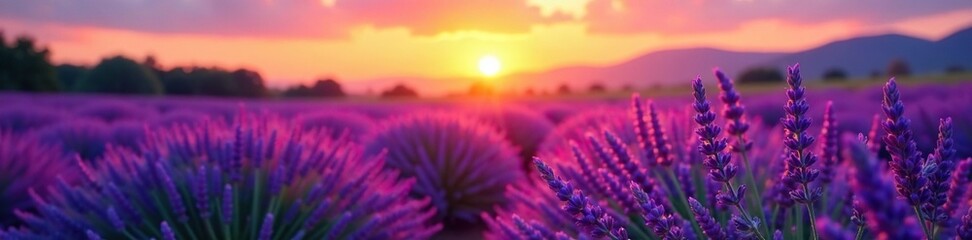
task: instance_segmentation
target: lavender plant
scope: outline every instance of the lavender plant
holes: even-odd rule
[[[504,106],[497,108],[474,112],[473,115],[481,119],[486,123],[494,126],[503,133],[506,139],[511,143],[518,147],[518,155],[522,160],[524,169],[528,171],[533,168],[531,163],[532,157],[536,155],[541,143],[554,128],[552,123],[539,114],[524,108],[513,106]]]
[[[388,154],[386,167],[400,171],[403,177],[416,177],[416,186],[411,190],[414,197],[429,197],[438,212],[436,219],[444,220],[449,227],[459,227],[477,223],[481,212],[488,211],[495,205],[505,205],[507,201],[504,192],[506,186],[521,181],[524,173],[519,171],[520,163],[514,150],[499,133],[477,121],[459,116],[440,113],[420,113],[389,120],[379,125],[373,135],[366,138],[365,153],[372,156]]]
[[[137,154],[117,148],[110,149],[97,167],[81,162],[86,180],[76,186],[55,187],[33,197],[40,213],[18,213],[28,227],[0,233],[2,239],[253,239],[372,239],[427,239],[441,227],[428,221],[436,212],[428,209],[429,199],[414,200],[406,196],[414,180],[400,180],[396,172],[382,170],[384,161],[380,156],[365,158],[359,146],[342,139],[330,140],[319,131],[302,132],[270,120],[247,119],[235,124],[209,123],[200,127],[178,127],[158,132],[147,141],[145,154]]]
[[[110,128],[103,123],[95,121],[83,119],[77,119],[69,121],[65,121],[54,124],[38,130],[37,131],[38,140],[45,144],[60,147],[66,156],[79,155],[82,159],[92,161],[98,158],[105,152],[107,144],[111,141]]]
[[[29,135],[25,136],[17,135],[6,132],[0,132],[0,226],[12,226],[21,224],[20,220],[14,215],[15,211],[36,212],[37,209],[31,199],[30,189],[43,189],[50,185],[55,185],[59,187],[63,187],[74,181],[77,174],[76,169],[71,167],[73,162],[63,157],[57,150],[52,147],[40,144],[35,137]]]
[[[961,162],[956,171],[950,120],[941,120],[938,146],[927,162],[917,165],[917,177],[928,183],[912,192],[928,192],[916,206],[907,201],[891,201],[902,189],[894,185],[909,180],[899,175],[905,163],[889,165],[895,171],[885,172],[874,150],[880,146],[862,137],[858,140],[847,140],[842,137],[833,103],[826,104],[821,131],[822,146],[814,148],[810,128],[809,105],[798,64],[788,68],[787,92],[781,134],[770,137],[763,136],[766,131],[759,128],[761,136],[749,138],[745,135],[750,130],[739,95],[729,78],[717,71],[728,140],[720,136],[723,132],[700,77],[692,82],[697,140],[686,142],[704,157],[700,160],[677,150],[666,130],[680,131],[665,127],[663,123],[677,125],[678,120],[661,118],[651,103],[646,104],[635,94],[631,106],[632,128],[611,128],[604,124],[575,130],[588,135],[582,140],[569,140],[565,147],[547,149],[535,163],[550,191],[543,193],[531,192],[528,187],[512,186],[507,194],[515,202],[493,215],[482,216],[489,224],[485,236],[490,239],[617,238],[622,233],[632,239],[921,239],[922,226],[929,228],[929,239],[946,239],[964,234],[972,225],[953,214],[951,209],[964,208],[963,197],[972,164]],[[889,119],[884,125],[889,137],[884,138],[890,152],[903,156],[918,155],[908,148],[907,120],[901,117],[902,108],[892,79],[885,103]],[[623,139],[619,134],[632,134],[636,140]],[[782,175],[769,174],[775,169],[782,171]],[[733,160],[737,155],[742,163]],[[954,185],[963,185],[959,191]]]
[[[0,109],[0,131],[3,131],[17,134],[43,128],[58,122],[64,118],[64,115],[56,111],[44,108],[30,107],[23,105],[17,105],[15,106],[11,106]]]
[[[331,138],[338,138],[342,134],[346,134],[354,140],[358,140],[363,136],[367,135],[375,126],[374,121],[370,118],[356,113],[332,111],[324,111],[320,112],[316,112],[304,115],[298,116],[296,121],[306,130],[318,129],[322,128],[331,130]]]

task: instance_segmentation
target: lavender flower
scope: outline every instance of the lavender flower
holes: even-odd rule
[[[634,119],[633,124],[634,131],[637,137],[638,143],[641,148],[642,157],[650,168],[658,164],[658,162],[655,153],[655,148],[653,144],[654,137],[651,133],[652,129],[648,124],[649,121],[642,106],[642,101],[639,94],[635,93],[632,97],[632,115]]]
[[[689,204],[691,209],[695,216],[695,220],[701,228],[706,237],[710,239],[725,239],[725,235],[722,228],[709,212],[707,208],[705,207],[694,198],[689,198]]]
[[[806,133],[812,121],[805,115],[809,108],[805,98],[805,89],[802,85],[802,79],[798,64],[788,67],[787,83],[789,87],[787,94],[788,100],[784,107],[786,117],[780,121],[784,128],[786,137],[783,144],[790,150],[785,162],[787,166],[785,178],[792,180],[803,187],[791,190],[790,195],[797,202],[808,206],[819,199],[821,194],[821,188],[808,186],[819,176],[819,171],[811,166],[818,160],[813,151],[806,151],[814,141],[814,138]]]
[[[20,221],[14,214],[15,210],[33,212],[37,211],[31,199],[30,189],[43,189],[58,182],[73,182],[79,175],[78,169],[72,167],[72,162],[68,159],[62,158],[60,154],[56,149],[40,144],[33,135],[19,136],[13,135],[7,132],[0,132],[0,190],[0,225],[19,225]]]
[[[891,239],[921,239],[921,233],[917,230],[919,226],[915,222],[908,206],[903,202],[888,200],[894,198],[896,194],[892,180],[880,174],[874,174],[884,172],[884,165],[863,142],[850,140],[848,146],[848,159],[853,160],[854,166],[851,173],[851,185],[860,203],[857,207],[866,216],[869,232],[876,236],[881,235],[887,236]]]
[[[659,117],[655,108],[654,103],[649,103],[649,115],[651,126],[650,134],[652,138],[651,142],[654,147],[654,154],[657,158],[657,163],[664,167],[668,167],[672,165],[673,161],[673,156],[671,156],[671,146],[668,142],[667,138],[661,125]]]
[[[821,146],[821,157],[823,165],[820,177],[822,185],[827,185],[832,182],[835,174],[835,167],[840,161],[839,147],[840,141],[840,134],[837,128],[838,123],[834,117],[833,106],[833,102],[828,100],[826,107],[823,120],[823,124],[821,132],[821,137],[822,141]]]
[[[655,235],[663,239],[685,239],[682,233],[681,226],[678,224],[683,221],[672,214],[660,201],[641,190],[641,187],[636,184],[632,183],[629,188],[637,200],[646,223],[653,231]]]
[[[120,121],[142,121],[148,119],[154,119],[157,114],[154,110],[136,106],[135,105],[119,101],[107,100],[100,101],[97,101],[81,107],[76,111],[76,115],[97,120],[107,123],[112,123]]]
[[[740,152],[748,152],[752,147],[752,142],[749,142],[744,136],[749,128],[749,124],[745,122],[743,116],[745,112],[745,108],[740,102],[741,97],[736,91],[734,87],[733,81],[718,69],[714,69],[714,73],[718,80],[721,93],[720,98],[724,104],[723,116],[729,121],[726,125],[726,130],[729,135],[736,137],[736,140],[732,146],[733,151]]]
[[[330,132],[329,136],[332,138],[337,138],[344,134],[354,140],[359,140],[360,136],[364,136],[374,129],[375,125],[374,121],[369,117],[359,114],[346,111],[333,111],[327,111],[315,112],[298,116],[295,121],[302,126],[303,130],[325,129]]]
[[[536,156],[542,142],[554,129],[555,125],[538,113],[521,107],[509,105],[505,105],[494,108],[476,111],[472,115],[501,131],[507,140],[514,145],[519,148],[518,155],[522,160],[522,168],[528,172],[533,170],[532,157]]]
[[[17,214],[26,224],[25,230],[5,233],[14,238],[38,235],[48,238],[65,239],[83,238],[89,231],[108,239],[134,238],[139,239],[268,239],[272,236],[286,238],[366,238],[395,239],[428,238],[442,227],[428,222],[435,213],[427,208],[429,200],[411,200],[407,195],[413,180],[399,181],[397,173],[382,171],[383,159],[363,159],[360,147],[345,140],[328,140],[324,132],[300,132],[286,127],[272,117],[265,120],[247,119],[245,124],[206,123],[198,128],[185,126],[153,132],[146,144],[146,152],[137,154],[121,149],[110,149],[95,167],[80,164],[86,175],[84,184],[72,187],[54,187],[33,199],[43,212]],[[270,174],[281,168],[287,169],[279,192],[268,191]],[[291,216],[278,219],[272,216]]]
[[[952,148],[952,123],[951,118],[940,120],[938,144],[934,154],[928,157],[927,162],[935,165],[935,171],[928,176],[928,183],[925,188],[931,195],[928,199],[922,206],[923,213],[928,220],[940,225],[945,224],[950,215],[945,211],[944,206],[947,201],[947,194],[950,190],[951,184],[950,179],[954,165],[952,158],[954,151]]]
[[[59,122],[63,119],[65,114],[52,110],[41,108],[35,106],[19,105],[8,107],[0,109],[0,131],[16,134],[19,134],[42,128]]]
[[[520,162],[514,150],[501,134],[477,121],[455,115],[440,113],[420,113],[389,120],[381,124],[372,136],[366,138],[365,154],[371,156],[388,155],[386,168],[398,170],[402,173],[401,177],[416,177],[416,185],[412,190],[412,195],[429,197],[438,212],[437,219],[446,221],[449,226],[457,226],[464,223],[477,223],[481,212],[489,211],[498,205],[502,206],[507,203],[504,194],[505,186],[522,180],[524,175],[520,168]]]
[[[621,239],[626,233],[623,227],[616,226],[616,220],[611,216],[605,213],[603,209],[594,201],[585,196],[583,192],[579,190],[574,190],[573,186],[556,176],[552,169],[548,166],[539,158],[534,158],[534,162],[541,177],[545,181],[550,189],[555,192],[558,199],[564,203],[563,209],[568,215],[573,216],[576,220],[578,225],[590,232],[591,236],[595,238],[599,238],[608,237],[612,239]]]
[[[967,193],[969,183],[972,178],[972,159],[964,159],[958,163],[951,179],[949,192],[947,194],[947,200],[944,206],[944,211],[946,215],[951,216],[959,207],[963,202]]]
[[[963,240],[972,239],[972,207],[970,207],[968,211],[962,216],[960,225],[957,228],[957,234],[959,238]]]
[[[79,155],[83,160],[92,160],[100,157],[106,151],[106,144],[110,142],[109,129],[105,124],[88,120],[80,120],[75,120],[56,123],[41,129],[37,130],[37,138],[44,144],[52,145],[61,147],[65,155],[71,156],[75,154]]]
[[[853,234],[849,232],[838,222],[826,217],[816,219],[816,232],[820,232],[820,238],[830,240],[848,240],[855,239]]]
[[[693,107],[697,113],[694,121],[700,125],[696,132],[701,143],[699,149],[706,157],[702,164],[709,170],[709,177],[721,183],[729,183],[736,173],[736,166],[731,161],[731,156],[722,152],[727,146],[725,139],[717,139],[722,129],[714,124],[716,115],[710,109],[709,101],[705,99],[705,90],[702,84],[701,79],[697,77],[693,82],[693,87],[695,100]]]
[[[920,206],[930,198],[930,193],[924,188],[928,181],[922,173],[923,163],[919,155],[910,127],[910,120],[904,117],[904,106],[900,99],[900,95],[895,79],[891,78],[884,88],[883,108],[886,118],[883,125],[886,135],[883,139],[891,156],[890,166],[895,175],[896,188],[899,195],[905,199],[912,206]]]

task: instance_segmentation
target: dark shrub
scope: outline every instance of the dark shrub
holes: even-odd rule
[[[772,83],[783,82],[784,78],[783,73],[779,69],[772,67],[755,67],[743,71],[737,78],[738,82],[742,84],[753,83]]]
[[[109,58],[103,59],[78,85],[79,90],[83,92],[120,94],[135,94],[160,95],[164,92],[163,87],[159,79],[149,69],[138,63],[130,59],[120,56],[116,56]]]

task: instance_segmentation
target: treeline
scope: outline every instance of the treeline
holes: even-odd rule
[[[256,98],[275,96],[292,97],[343,97],[347,95],[336,80],[318,80],[313,86],[298,85],[279,93],[274,93],[268,89],[263,78],[258,72],[243,68],[233,70],[216,67],[178,66],[166,69],[161,67],[153,56],[149,56],[140,61],[124,56],[114,56],[103,59],[93,67],[67,64],[55,65],[50,62],[50,50],[40,46],[30,37],[22,36],[10,41],[0,31],[0,90],[9,91],[42,92],[70,92],[145,95],[209,96]]]

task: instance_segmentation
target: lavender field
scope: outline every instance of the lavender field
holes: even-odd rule
[[[972,94],[972,81],[927,83],[890,81],[853,88],[806,88],[797,64],[787,69],[786,84],[776,90],[739,93],[731,80],[720,72],[700,76],[687,91],[657,97],[635,94],[629,98],[567,99],[380,101],[241,100],[218,98],[164,98],[98,95],[0,94],[0,232],[1,239],[589,239],[972,239],[972,209],[969,191],[972,174]]]

